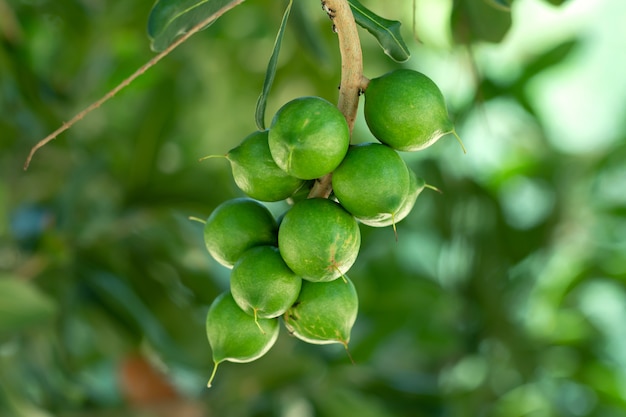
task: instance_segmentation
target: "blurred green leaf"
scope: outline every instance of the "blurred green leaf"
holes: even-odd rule
[[[528,63],[525,69],[522,77],[524,82],[529,81],[532,77],[548,68],[558,65],[566,61],[574,51],[576,51],[579,44],[578,38],[558,44],[554,47],[547,50]]]
[[[4,235],[8,226],[8,200],[9,202],[8,195],[8,189],[3,182],[0,182],[0,235]]]
[[[511,14],[501,7],[494,7],[493,3],[489,3],[485,1],[467,0],[455,0],[451,20],[452,30],[455,41],[464,44],[480,41],[484,41],[496,43],[501,41],[508,32],[512,23]],[[501,5],[508,2],[502,0],[498,2]]]
[[[490,3],[492,3],[494,7],[501,8],[506,9],[504,10],[509,10],[513,2],[513,0],[490,0]]]
[[[388,410],[380,401],[373,397],[349,388],[339,387],[329,387],[329,389],[324,390],[317,400],[317,405],[320,412],[320,416],[328,417],[354,415],[362,417],[394,417],[395,415]]]
[[[193,27],[212,16],[236,6],[245,0],[158,0],[151,10],[148,21],[148,34],[151,40],[151,48],[156,51],[161,51],[165,49],[175,41],[179,36],[184,34]],[[208,25],[212,24],[219,16],[216,16]]]
[[[118,315],[121,320],[127,325],[138,328],[152,344],[158,348],[163,354],[170,357],[178,355],[177,348],[164,328],[161,323],[147,305],[140,299],[135,291],[129,286],[128,282],[118,277],[106,272],[94,272],[88,278],[88,282],[91,288],[111,311]]]
[[[528,94],[525,88],[531,80],[538,74],[565,61],[575,51],[579,45],[579,41],[575,39],[557,45],[549,49],[528,62],[528,64],[513,85],[494,87],[497,95],[503,94],[506,91],[511,94],[515,94],[516,98],[525,109],[532,114],[536,112],[528,101]]]
[[[261,95],[260,95],[258,100],[255,114],[257,127],[261,130],[265,130],[265,112],[267,103],[267,99],[275,77],[279,54],[286,25],[289,17],[293,2],[293,0],[290,0],[284,13],[278,33],[276,37],[272,54],[270,59],[268,65]]]
[[[41,292],[31,283],[19,280],[12,277],[0,276],[0,336],[4,336],[23,331],[46,322],[52,318],[56,311],[57,307],[53,300]]]
[[[310,53],[314,60],[318,65],[328,67],[330,58],[326,43],[322,41],[323,37],[318,27],[308,14],[308,11],[303,2],[296,2],[293,7],[290,19],[290,25],[293,30],[294,36],[306,51]]]
[[[376,38],[385,53],[396,62],[404,62],[410,58],[410,52],[402,37],[400,30],[401,23],[398,21],[387,20],[377,15],[355,0],[349,0],[350,6],[354,15],[356,23],[365,29]]]

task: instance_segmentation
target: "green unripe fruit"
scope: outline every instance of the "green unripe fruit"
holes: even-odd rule
[[[302,187],[289,197],[286,201],[291,205],[292,205],[296,202],[306,199],[310,193],[312,188],[316,181],[314,180],[307,180]]]
[[[414,207],[418,196],[425,187],[425,181],[421,178],[417,177],[413,170],[409,168],[410,180],[409,188],[401,205],[393,217],[382,219],[358,219],[364,224],[374,227],[382,227],[393,226],[407,217]]]
[[[277,232],[278,226],[271,212],[260,202],[247,198],[236,198],[225,202],[218,206],[207,219],[204,228],[204,238],[207,249],[215,260],[230,269],[246,250],[255,246],[277,244]]]
[[[291,176],[303,179],[313,179],[321,177],[333,171],[340,163],[346,154],[350,140],[350,132],[344,116],[333,104],[319,97],[302,97],[293,100],[282,106],[275,115],[269,129],[269,145],[271,154],[277,165]]]
[[[241,309],[256,318],[273,318],[282,315],[296,300],[300,291],[302,280],[285,263],[276,247],[268,246],[259,246],[254,248],[247,250],[235,264],[231,273],[230,286],[233,297]]]
[[[314,281],[331,281],[345,274],[356,260],[359,251],[361,238],[358,224],[352,215],[335,202],[324,198],[313,198],[298,202],[285,214],[279,228],[278,245],[280,253],[285,262],[294,272],[305,280]]]
[[[393,218],[401,206],[407,195],[410,181],[409,170],[404,161],[395,150],[385,145],[376,143],[367,143],[351,147],[344,160],[334,172],[332,178],[332,184],[335,195],[341,205],[358,219],[384,220]]]
[[[289,197],[302,187],[304,181],[288,174],[276,165],[271,155],[268,140],[268,131],[258,131],[246,137],[240,145],[229,151],[226,157],[230,162],[234,180],[238,187],[249,196],[257,200],[270,202],[283,200]]]
[[[340,279],[329,282],[303,282],[302,289],[296,302],[283,316],[283,320],[288,331],[303,341],[314,344],[324,344],[339,343],[347,347],[350,337],[352,328],[356,320],[358,309],[358,298],[356,290],[351,280],[345,276],[345,281]]]
[[[214,368],[208,383],[209,388],[216,373],[218,365],[224,361],[237,362],[241,363],[250,362],[259,358],[269,351],[277,339],[279,332],[279,324],[278,319],[260,319],[256,321],[253,317],[241,310],[232,297],[231,293],[227,291],[221,294],[214,300],[209,309],[206,320],[206,332],[213,353]]]
[[[451,133],[456,134],[453,124],[449,118],[443,95],[435,83],[424,74],[410,69],[398,69],[371,80],[365,91],[364,113],[366,122],[373,135],[380,141],[400,151],[415,151],[423,149],[431,145],[444,135]]]

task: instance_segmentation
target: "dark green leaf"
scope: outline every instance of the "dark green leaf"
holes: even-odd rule
[[[290,0],[284,13],[280,27],[276,37],[272,54],[269,61],[262,92],[257,102],[255,115],[257,127],[261,130],[265,130],[265,114],[267,99],[273,83],[275,76],[279,53],[283,37],[293,2],[294,1]]]
[[[137,327],[144,333],[146,338],[157,347],[165,354],[173,357],[178,354],[177,349],[170,336],[148,306],[137,294],[127,281],[107,272],[98,272],[93,273],[87,277],[86,281],[94,293],[98,295],[106,306],[118,314],[119,317],[127,323]]]
[[[348,0],[355,19],[356,23],[365,29],[376,38],[386,54],[394,60],[398,62],[403,62],[409,59],[410,55],[408,48],[402,38],[400,31],[401,22],[397,21],[388,20],[381,17],[370,11],[356,0]]]
[[[510,13],[502,5],[510,2],[506,0],[494,0],[491,2],[471,0],[455,0],[451,21],[453,34],[456,41],[460,43],[469,43],[483,41],[496,43],[502,40],[510,28],[512,22]]]
[[[494,7],[503,9],[504,10],[510,10],[510,8],[513,2],[513,0],[490,0],[490,2]]]
[[[54,302],[30,283],[19,280],[9,277],[0,277],[0,336],[6,335],[21,331],[49,320],[54,314],[56,310],[56,306]]]
[[[207,26],[214,22],[222,13],[236,6],[245,0],[157,0],[149,15],[148,24],[148,35],[151,40],[151,48],[156,51],[161,51],[165,49],[170,45],[180,36],[184,34],[192,28],[214,15],[214,19],[208,21]]]

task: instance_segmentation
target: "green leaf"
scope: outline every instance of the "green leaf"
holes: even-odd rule
[[[496,43],[500,42],[508,32],[512,24],[511,13],[503,5],[510,2],[504,0],[487,2],[482,0],[455,0],[451,19],[452,29],[455,41],[465,44],[481,41]]]
[[[137,327],[153,345],[168,357],[176,357],[180,354],[177,347],[165,329],[149,307],[127,281],[115,275],[105,271],[95,271],[86,277],[85,281],[95,293],[111,311],[115,312],[117,316],[127,324]]]
[[[0,337],[22,331],[45,322],[52,318],[56,311],[56,305],[53,300],[44,294],[37,288],[29,282],[22,281],[11,277],[0,276]]]
[[[408,60],[410,56],[409,50],[401,36],[400,29],[401,23],[397,21],[388,20],[381,17],[370,11],[356,0],[348,0],[357,24],[365,29],[376,38],[386,54],[391,58],[397,62],[403,62]]]
[[[245,0],[157,0],[150,13],[148,21],[148,35],[151,40],[151,48],[155,51],[159,52],[164,50],[169,46],[180,36],[184,34],[197,25],[206,20],[207,20],[206,28],[216,20],[222,14],[243,2]]]
[[[504,10],[508,11],[510,8],[513,2],[513,0],[489,0],[489,3],[494,7]]]
[[[257,127],[261,130],[265,130],[265,114],[267,99],[273,83],[275,76],[279,53],[281,46],[283,37],[292,6],[294,0],[290,0],[284,13],[280,27],[276,37],[272,54],[268,64],[262,92],[258,99],[256,109],[255,115]]]

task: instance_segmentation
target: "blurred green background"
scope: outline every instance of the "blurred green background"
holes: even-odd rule
[[[451,135],[421,153],[401,154],[417,173],[444,193],[423,192],[413,213],[398,225],[398,243],[391,230],[362,227],[363,248],[350,274],[360,296],[360,309],[350,345],[354,366],[340,345],[310,346],[282,332],[276,345],[264,358],[249,364],[222,363],[211,390],[205,387],[213,363],[203,324],[208,305],[228,284],[228,271],[210,258],[203,245],[202,226],[187,217],[206,218],[219,203],[239,195],[225,159],[197,160],[204,155],[225,153],[255,129],[254,110],[286,1],[249,0],[188,41],[125,90],[39,152],[27,172],[21,169],[30,147],[153,57],[145,27],[153,1],[55,0],[0,0],[0,417],[97,416],[463,417],[626,416],[626,45],[626,2],[619,0],[515,0],[509,13],[477,0],[362,1],[380,15],[400,21],[413,57],[402,65],[387,59],[372,37],[362,30],[365,75],[372,78],[399,66],[421,70],[439,84],[468,153],[464,153]],[[339,77],[338,47],[328,19],[317,1],[295,1],[267,111],[268,119],[284,102],[302,95],[317,95],[336,102]],[[354,136],[356,142],[373,140],[360,113]]]

